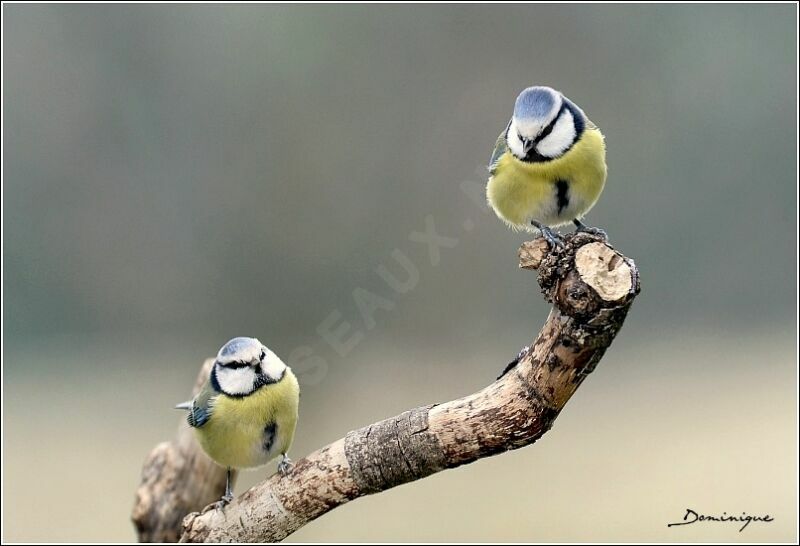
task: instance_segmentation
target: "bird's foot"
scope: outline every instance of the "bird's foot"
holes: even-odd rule
[[[608,240],[608,236],[606,232],[602,229],[597,227],[590,227],[586,226],[583,228],[578,228],[576,231],[598,236],[599,237],[606,241]]]
[[[289,457],[284,454],[281,460],[278,465],[278,471],[282,476],[286,476],[290,473],[294,466]]]
[[[516,366],[529,351],[531,346],[525,346],[518,354],[516,358],[508,364],[501,374],[497,377],[498,381],[500,379]]]
[[[232,494],[229,493],[222,496],[220,500],[209,505],[201,512],[201,515],[209,511],[213,510],[217,510],[222,511],[224,507],[228,505],[234,498]]]
[[[532,221],[531,224],[541,232],[541,236],[547,241],[551,249],[562,248],[565,246],[564,242],[560,235],[555,232],[549,227],[542,224],[536,221]]]
[[[597,236],[601,238],[606,241],[608,241],[608,235],[603,229],[595,227],[590,227],[584,224],[578,219],[574,219],[573,222],[575,224],[577,232],[581,232]]]

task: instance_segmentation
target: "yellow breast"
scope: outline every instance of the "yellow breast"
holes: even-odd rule
[[[501,156],[487,185],[487,198],[490,205],[501,219],[515,229],[532,229],[530,223],[532,219],[550,226],[562,225],[582,216],[595,204],[604,186],[606,178],[605,146],[603,136],[598,129],[591,127],[585,130],[576,144],[562,156],[551,161],[536,163],[523,162],[507,151]],[[558,181],[564,181],[567,185],[567,202],[559,198]]]
[[[249,468],[264,465],[279,455],[288,452],[292,442],[298,416],[299,394],[299,386],[293,373],[287,368],[285,376],[277,383],[263,386],[251,395],[239,398],[232,397],[221,394],[216,398],[211,417],[205,425],[195,430],[199,442],[206,452],[219,464],[226,467],[241,468]],[[274,424],[271,442],[268,429]]]

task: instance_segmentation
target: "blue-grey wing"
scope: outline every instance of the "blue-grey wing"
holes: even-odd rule
[[[488,167],[490,174],[494,174],[498,160],[507,152],[507,142],[506,140],[508,128],[511,122],[509,120],[509,123],[505,130],[500,134],[497,140],[489,162]]]
[[[211,419],[213,411],[213,404],[215,399],[218,394],[208,381],[193,400],[176,406],[177,409],[184,409],[188,410],[187,421],[190,426],[196,428],[200,428]]]

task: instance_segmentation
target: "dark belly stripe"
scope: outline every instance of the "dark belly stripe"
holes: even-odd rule
[[[556,183],[557,197],[556,195],[557,202],[558,212],[559,216],[565,208],[569,205],[569,185],[567,181],[562,180],[558,180]]]
[[[276,430],[277,426],[274,422],[266,425],[264,429],[262,447],[265,452],[270,452],[275,440],[276,434]]]

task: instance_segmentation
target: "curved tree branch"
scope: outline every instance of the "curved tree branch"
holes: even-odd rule
[[[200,448],[187,424],[184,415],[175,440],[158,444],[150,453],[143,466],[141,483],[137,490],[132,517],[140,542],[177,542],[181,534],[181,522],[187,513],[196,511],[219,499],[225,491],[226,471],[211,460]],[[193,389],[192,396],[197,394],[210,374],[214,359],[208,359],[202,366]]]
[[[275,475],[247,491],[224,509],[189,514],[184,520],[181,542],[224,541],[279,541],[307,523],[350,500],[422,478],[445,469],[532,444],[545,433],[582,381],[595,367],[618,332],[640,287],[636,265],[595,235],[580,232],[565,236],[565,247],[551,253],[543,238],[522,245],[520,252],[520,267],[539,270],[539,283],[547,300],[554,304],[546,322],[533,344],[524,349],[516,366],[483,390],[453,401],[417,408],[355,431],[298,461],[289,476]],[[184,481],[176,487],[188,487]]]

